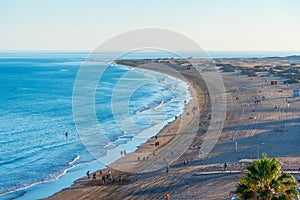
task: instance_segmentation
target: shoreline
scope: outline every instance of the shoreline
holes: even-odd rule
[[[191,81],[193,88],[202,87],[203,91],[198,90],[202,99],[201,103],[201,115],[199,114],[200,122],[197,133],[192,144],[178,160],[170,164],[170,171],[166,173],[166,168],[148,173],[123,173],[123,181],[112,184],[103,185],[99,182],[93,182],[83,178],[73,185],[73,188],[69,188],[50,197],[47,199],[123,199],[127,200],[146,199],[162,199],[168,192],[172,199],[230,199],[235,188],[242,175],[240,160],[257,158],[260,153],[267,153],[268,157],[277,157],[282,163],[282,170],[298,171],[300,164],[300,154],[294,149],[298,149],[300,136],[297,131],[300,123],[299,98],[291,95],[294,89],[300,88],[300,83],[289,85],[279,81],[277,85],[271,85],[268,80],[278,78],[271,74],[267,76],[247,76],[236,70],[232,72],[221,72],[225,86],[227,110],[226,117],[222,133],[212,151],[203,159],[199,158],[200,150],[205,133],[207,127],[213,120],[208,119],[210,106],[209,95],[205,93],[205,84],[193,81],[193,68],[186,70],[180,67],[181,60],[171,59],[144,59],[142,60],[123,60],[122,64],[130,64],[134,66],[146,63],[156,63],[165,62],[178,69]],[[214,61],[222,65],[243,66],[249,68],[259,65],[277,65],[289,62],[293,66],[300,61],[299,56],[290,60],[269,58],[261,59],[219,59]],[[200,59],[191,60],[205,69],[210,66],[206,60]],[[146,143],[138,149],[148,151],[154,146],[150,143],[145,147]],[[225,161],[228,165],[230,172],[224,173],[222,169]],[[192,160],[188,166],[183,164],[183,160]],[[262,100],[258,105],[253,102],[258,99]],[[117,177],[121,172],[111,171]],[[174,143],[170,139],[169,144]],[[294,174],[297,178],[300,174]],[[260,143],[264,144],[258,147]]]
[[[27,188],[22,188],[18,190],[9,192],[2,196],[6,196],[9,195],[9,198],[23,198],[22,196],[26,195],[27,192],[29,192],[30,193],[29,197],[35,196],[36,191],[32,193],[35,189],[31,189],[33,185],[34,186],[38,186],[39,189],[42,188],[41,192],[45,191],[48,184],[53,184],[54,181],[55,183],[54,184],[61,184],[60,177],[66,174],[66,172],[63,172],[59,177],[54,179],[54,180],[47,181],[40,183],[36,183],[31,186],[25,187]],[[81,171],[81,175],[82,174],[79,179],[78,175],[78,171],[76,170],[75,174],[77,178],[73,181],[68,184],[69,186],[63,188],[58,191],[59,192],[67,189],[72,187],[77,182],[81,179],[82,179],[82,175],[84,175],[86,171],[86,169],[83,174]],[[148,143],[151,138],[155,137],[153,136],[150,138],[148,138],[146,142],[141,143],[133,148],[137,149],[134,151],[138,151],[141,147],[142,148],[144,144]],[[168,126],[174,122],[176,120],[175,119],[171,121],[166,121],[164,126],[160,130],[157,134],[157,135],[162,131]],[[72,166],[64,171],[69,171],[71,168],[71,172],[67,172],[69,175],[68,180],[70,180],[70,176],[74,173],[72,170],[75,166],[76,169],[77,164]],[[126,65],[126,67],[131,69],[134,70],[148,71],[150,70],[141,69],[133,67]],[[90,162],[89,162],[88,166],[89,166],[93,163],[95,164],[99,163],[95,160]],[[97,172],[104,169],[97,167]],[[52,193],[49,197],[50,197],[58,192],[54,192],[56,193]],[[189,95],[189,102],[191,98],[191,95]],[[185,82],[188,86],[190,88],[189,84]],[[170,75],[164,74],[168,77]],[[157,72],[161,72],[152,70],[152,71]],[[79,167],[82,168],[86,168],[84,167]],[[23,191],[24,190],[29,190],[27,191]],[[42,198],[46,198],[48,197],[44,197]],[[183,108],[182,113],[184,110]],[[15,194],[13,193],[18,192]],[[171,77],[174,78],[174,76]],[[102,165],[101,162],[100,165]],[[108,168],[103,168],[106,169]],[[65,182],[67,181],[62,181]],[[0,198],[1,200],[1,195]]]
[[[132,183],[132,176],[136,170],[143,173],[147,172],[147,167],[148,169],[152,158],[150,156],[154,155],[153,151],[153,145],[156,141],[155,137],[151,137],[144,143],[140,144],[134,152],[130,153],[124,157],[119,159],[104,169],[100,169],[96,171],[98,182],[92,182],[85,177],[76,180],[71,186],[60,191],[45,199],[52,199],[79,198],[79,199],[83,198],[81,190],[89,189],[102,191],[116,189],[119,184],[128,184]],[[174,141],[175,136],[169,132],[179,131],[181,127],[181,120],[188,120],[186,119],[181,119],[183,114],[184,115],[199,103],[198,98],[201,98],[201,113],[208,101],[207,94],[203,93],[203,85],[195,83],[192,79],[187,79],[179,72],[171,68],[167,70],[156,67],[158,66],[145,67],[147,66],[140,67],[142,66],[137,67],[132,64],[134,63],[123,63],[123,61],[117,61],[117,64],[125,65],[133,69],[135,68],[143,70],[149,70],[165,74],[174,78],[178,78],[187,83],[190,91],[190,101],[185,106],[181,115],[174,120],[168,123],[157,133],[157,137],[160,143],[159,147],[155,149],[155,154],[159,154],[160,151],[169,151],[164,148]],[[108,168],[116,178],[122,176],[122,183],[120,183],[109,185],[101,185],[100,180],[100,170],[106,175]],[[150,161],[148,163],[145,158],[144,163],[137,163],[136,160],[138,154],[142,158],[150,157]],[[150,172],[151,171],[159,171],[164,170],[165,162],[162,167],[160,164],[158,167],[152,165]],[[194,124],[199,124],[200,112],[194,118],[199,120],[188,119],[193,121]],[[177,165],[178,159],[181,155],[175,155],[176,158],[169,159],[176,162],[172,164]],[[109,193],[105,192],[108,198],[112,199],[113,197],[109,195]],[[161,162],[167,158],[164,157],[157,160]],[[184,149],[184,153],[190,146],[189,144],[188,147]],[[194,138],[190,138],[190,144]],[[135,162],[135,165],[131,164]],[[76,190],[80,191],[75,192]],[[128,172],[121,172],[126,171]]]
[[[120,184],[111,184],[105,189],[120,194],[116,197],[124,199],[161,199],[167,191],[174,200],[189,197],[194,200],[196,196],[202,199],[230,199],[230,193],[239,179],[240,175],[222,175],[221,167],[226,161],[233,170],[238,171],[239,159],[255,159],[263,152],[267,153],[268,157],[279,157],[285,171],[297,172],[299,177],[300,156],[297,150],[300,139],[298,132],[300,125],[300,103],[299,98],[294,96],[293,91],[300,88],[300,78],[296,79],[299,83],[287,84],[281,74],[268,73],[268,68],[297,69],[300,65],[300,57],[294,56],[283,58],[241,59],[215,59],[214,61],[218,67],[218,71],[222,74],[226,89],[227,107],[226,119],[223,130],[218,142],[208,156],[204,159],[196,159],[187,167],[183,167],[182,159],[190,158],[193,147],[201,145],[201,132],[187,153],[178,162],[171,165],[170,173],[166,174],[164,169],[150,175],[146,173],[137,175],[128,173],[124,175],[124,182]],[[77,184],[78,188],[74,188],[73,192],[77,192],[85,195],[85,199],[94,198],[99,188],[99,184],[88,182],[85,186],[82,182]],[[74,173],[78,172],[78,181],[87,170],[78,167],[75,171],[71,169],[68,175],[74,177],[68,181],[70,186],[75,178]],[[173,64],[180,64],[182,60],[178,59],[147,59],[152,63],[167,62]],[[195,59],[190,59],[204,69],[209,66],[204,59]],[[62,188],[68,188],[61,185],[63,178],[58,181],[54,181],[49,190],[54,186],[58,192]],[[53,194],[40,187],[34,187],[33,191],[44,195]],[[206,122],[211,123],[205,116],[198,128],[202,129]],[[95,164],[90,164],[88,168],[92,171],[103,167],[95,167]],[[269,80],[277,80],[279,84],[271,85]],[[25,197],[33,192],[27,189]],[[109,193],[105,193],[104,197],[110,199]],[[253,104],[256,99],[260,100],[259,104]],[[285,78],[292,73],[284,73]],[[247,72],[255,71],[253,76]],[[92,193],[85,194],[88,190]],[[244,73],[239,69],[245,69]],[[149,145],[149,149],[154,146]]]

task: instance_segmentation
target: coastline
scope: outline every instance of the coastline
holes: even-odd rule
[[[198,101],[201,105],[200,123],[198,127],[198,131],[191,146],[176,162],[170,163],[170,172],[166,173],[166,168],[148,173],[123,173],[111,170],[115,176],[122,175],[124,181],[103,185],[98,181],[93,182],[84,178],[77,181],[73,186],[53,195],[47,199],[162,199],[168,192],[172,199],[230,199],[235,188],[242,175],[240,159],[256,159],[260,153],[267,153],[268,157],[277,157],[282,163],[283,170],[292,171],[294,176],[300,178],[299,167],[299,152],[295,151],[299,146],[299,125],[300,113],[299,109],[300,103],[299,98],[291,95],[294,89],[300,88],[299,83],[289,85],[281,81],[276,85],[271,85],[269,80],[279,78],[273,75],[261,76],[245,76],[238,70],[231,72],[221,72],[226,90],[227,109],[225,122],[222,133],[212,151],[203,160],[196,156],[200,151],[197,147],[201,147],[204,134],[208,124],[214,121],[209,119],[209,110],[210,106],[209,97],[205,92],[205,84],[193,82],[193,71],[184,70],[180,73],[186,73],[187,80],[191,80],[192,85],[205,101]],[[278,65],[282,63],[289,63],[293,66],[299,62],[298,56],[294,58],[235,59],[218,59],[213,61],[227,66],[228,62],[233,66],[243,66],[250,69],[257,65]],[[122,61],[122,65],[131,62],[134,66],[147,62],[157,63],[164,60],[146,60]],[[195,63],[204,68],[208,66],[206,60],[194,59]],[[139,149],[147,151],[154,146],[148,140],[148,146],[142,145]],[[187,166],[182,164],[185,159],[190,159],[192,163]],[[222,171],[225,161],[230,170],[226,172]],[[164,61],[177,63],[181,61],[169,59]],[[253,102],[257,99],[262,100],[258,105]],[[174,68],[182,69],[178,64]],[[202,89],[202,93],[197,89],[198,86]]]
[[[104,166],[104,165],[95,160],[94,161],[88,162],[84,168],[81,164],[77,165],[76,164],[67,169],[58,177],[56,179],[39,183],[33,184],[33,187],[31,186],[7,193],[7,194],[3,195],[8,198],[14,198],[23,199],[32,198],[36,199],[41,198],[45,198],[46,194],[50,195],[50,196],[54,194],[54,190],[59,191],[71,187],[76,180],[79,180],[84,175],[87,170],[95,171],[102,168],[98,166]],[[158,130],[163,129],[174,121],[167,120],[163,128],[160,128],[156,131],[159,132]],[[136,149],[141,148],[142,145],[143,147],[143,143],[137,143],[137,141],[134,143],[139,144],[133,147]],[[126,66],[126,68],[129,68],[133,70],[138,70],[147,72],[148,70],[133,68],[129,67],[131,66]],[[41,192],[39,194],[35,191],[37,191]],[[119,156],[119,152],[118,151],[117,157]],[[47,190],[47,188],[50,188],[50,191]],[[63,179],[59,177],[64,176]],[[71,177],[75,177],[75,179],[73,178]],[[38,195],[40,194],[44,194],[42,195]]]
[[[122,176],[122,182],[120,183],[108,185],[103,185],[100,183],[100,169],[96,172],[98,181],[93,182],[84,177],[77,180],[71,187],[63,189],[63,190],[45,199],[81,199],[85,198],[85,193],[89,193],[91,196],[90,190],[94,191],[96,194],[100,192],[102,197],[107,199],[111,199],[115,198],[112,191],[118,188],[118,185],[128,184],[132,183],[135,176],[139,176],[147,171],[158,171],[165,170],[165,164],[156,166],[152,164],[149,170],[149,164],[154,162],[151,157],[153,154],[153,146],[156,140],[155,137],[151,137],[144,143],[137,147],[137,150],[114,162],[107,168],[101,170],[105,174],[109,168],[116,178]],[[180,79],[186,82],[189,86],[191,96],[190,101],[186,104],[181,116],[164,126],[164,127],[157,135],[160,143],[159,147],[155,149],[157,162],[160,163],[164,160],[166,160],[165,156],[158,158],[157,154],[163,155],[170,150],[165,148],[170,145],[173,147],[179,144],[171,144],[175,141],[183,141],[183,138],[175,138],[174,132],[183,132],[187,131],[187,127],[182,127],[182,123],[189,127],[193,124],[199,124],[200,114],[204,117],[204,111],[208,104],[208,94],[204,92],[203,83],[198,83],[191,76],[191,72],[186,73],[190,76],[184,74],[188,71],[183,71],[184,73],[181,73],[171,68],[167,69],[163,69],[156,66],[135,66],[133,60],[127,60],[130,62],[118,61],[116,63],[139,69],[155,71],[161,73]],[[199,106],[201,113],[197,112],[196,116],[183,119],[187,112],[191,112],[195,106]],[[171,165],[179,164],[177,163],[183,159],[179,159],[181,155],[175,154],[174,158],[170,158],[171,163],[167,163]],[[141,158],[150,157],[150,161],[136,162],[138,154]],[[190,140],[184,140],[190,143],[193,141],[195,135],[191,135]],[[183,149],[184,152],[189,149],[190,145]],[[141,172],[136,174],[135,171]],[[173,163],[173,161],[178,160]],[[128,172],[121,172],[126,171]]]

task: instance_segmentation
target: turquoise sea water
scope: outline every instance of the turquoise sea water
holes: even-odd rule
[[[14,197],[21,199],[33,199],[46,197],[71,184],[77,178],[84,176],[86,171],[98,169],[105,166],[97,162],[82,143],[80,137],[75,128],[72,112],[72,95],[74,82],[81,63],[87,54],[83,53],[1,53],[0,58],[0,100],[1,104],[0,117],[0,194],[3,199]],[[138,70],[132,70],[125,66],[115,65],[106,69],[96,89],[95,104],[97,119],[105,128],[106,136],[109,140],[109,144],[103,145],[103,150],[112,144],[116,146],[122,146],[127,152],[134,151],[137,145],[147,140],[147,138],[141,138],[137,141],[132,141],[134,136],[139,132],[148,130],[149,137],[157,133],[157,125],[161,128],[168,122],[172,120],[182,112],[184,100],[188,100],[189,96],[187,84],[179,80],[154,72]],[[111,97],[118,82],[128,71],[134,79],[134,84],[139,84],[139,80],[143,81],[140,88],[134,91],[123,91],[123,95],[132,92],[128,106],[130,115],[135,121],[135,130],[126,133],[116,124],[111,108]],[[156,124],[147,115],[148,110],[156,111],[157,115],[161,115],[162,124]],[[114,162],[120,155],[110,155],[109,160]],[[100,156],[106,156],[105,149]],[[121,93],[115,97],[122,99]],[[180,97],[176,91],[182,92]],[[68,131],[68,138],[64,133]],[[95,145],[99,144],[94,140]]]

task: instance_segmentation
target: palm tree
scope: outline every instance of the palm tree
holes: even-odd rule
[[[293,176],[287,173],[281,171],[281,166],[279,161],[275,158],[268,159],[264,153],[261,160],[254,161],[252,165],[248,167],[248,172],[241,179],[234,192],[238,197],[239,199],[260,200],[292,200],[298,198],[297,182]]]

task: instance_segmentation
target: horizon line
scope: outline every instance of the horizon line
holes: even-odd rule
[[[28,49],[24,50],[12,49],[0,49],[0,53],[7,52],[92,52],[96,50],[97,49],[91,50],[82,50],[78,49],[76,50],[64,49],[60,50],[52,49],[47,50],[45,49]],[[207,50],[203,50],[203,51],[210,52],[299,52],[300,54],[300,49],[298,50],[287,50],[289,49],[281,50],[268,50],[270,49],[264,50],[258,50],[248,49],[250,50],[244,49],[211,49]],[[197,52],[200,50],[178,50],[176,51],[185,52]],[[100,51],[103,52],[116,52],[127,51],[125,50],[110,50],[106,51]],[[161,52],[158,50],[156,51],[152,50],[148,50],[146,51],[153,52]]]

